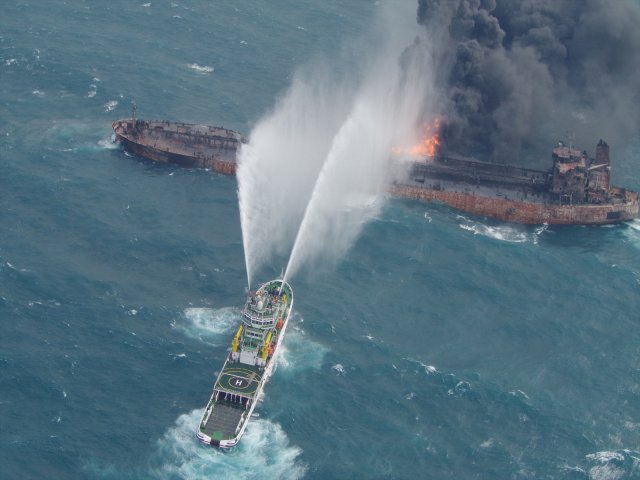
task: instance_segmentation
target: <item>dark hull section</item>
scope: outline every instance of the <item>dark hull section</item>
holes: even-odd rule
[[[224,128],[164,121],[148,121],[128,119],[114,122],[113,129],[116,135],[116,141],[122,144],[124,148],[128,153],[158,162],[171,163],[186,167],[211,169],[224,174],[234,174],[236,166],[236,153],[242,141],[242,135]]]
[[[134,142],[124,137],[116,136],[117,141],[122,144],[125,150],[130,154],[163,163],[169,163],[192,168],[207,168],[223,174],[234,175],[236,170],[236,162],[210,157],[187,155],[163,150],[149,146]]]

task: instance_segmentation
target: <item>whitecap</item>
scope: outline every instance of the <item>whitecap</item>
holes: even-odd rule
[[[149,2],[142,4],[139,6],[144,7],[146,8],[151,7],[152,3],[151,5],[151,2]]]
[[[229,335],[232,331],[240,322],[241,315],[239,310],[234,307],[224,307],[218,309],[193,307],[187,308],[183,311],[183,321],[176,326],[190,337],[206,341],[230,341]]]
[[[312,369],[317,371],[322,365],[328,349],[321,344],[309,339],[303,329],[296,325],[293,326],[289,325],[282,343],[279,348],[279,352],[276,359],[276,364],[278,368],[282,367],[284,374],[295,374],[301,371]]]
[[[583,474],[587,473],[583,469],[577,466],[574,466],[564,465],[560,467],[562,470],[570,472],[574,472]]]
[[[497,226],[493,227],[479,223],[474,224],[472,223],[464,223],[459,225],[462,229],[475,233],[473,235],[480,235],[502,241],[513,243],[523,243],[528,241],[528,237],[527,234],[511,226]]]
[[[224,452],[201,445],[195,437],[195,431],[202,413],[200,408],[178,418],[175,425],[168,430],[158,442],[152,465],[152,477],[163,479],[181,478],[185,479],[206,478],[243,480],[268,478],[287,479],[298,479],[303,477],[307,470],[307,465],[299,458],[302,453],[300,448],[291,444],[286,434],[279,424],[265,419],[252,419],[249,423],[240,443],[232,449]]]
[[[514,391],[510,391],[509,394],[517,398],[525,398],[523,399],[529,400],[529,398],[527,394],[521,390],[518,390]]]
[[[640,430],[640,423],[633,422],[629,421],[625,421],[624,424],[625,429],[630,430]]]
[[[480,444],[480,447],[484,449],[486,449],[492,447],[494,444],[494,440],[491,438],[488,439]]]
[[[406,358],[406,360],[413,363],[417,363],[424,369],[425,373],[430,374],[434,374],[438,372],[435,366],[427,365],[421,361],[410,358]]]
[[[97,144],[100,148],[109,150],[118,148],[118,144],[115,140],[115,134],[103,139],[102,139],[97,142]]]
[[[617,461],[624,462],[624,457],[621,453],[609,451],[601,451],[595,453],[586,455],[586,458],[589,460],[600,463],[607,463],[613,461]]]
[[[110,112],[114,110],[118,104],[118,101],[114,100],[112,100],[104,104],[105,110],[105,112]]]
[[[603,465],[597,465],[589,469],[589,480],[619,480],[625,477],[625,474],[624,470],[614,465],[605,464]]]
[[[536,227],[532,235],[532,240],[533,244],[538,245],[540,236],[548,229],[548,224],[546,223],[538,227]]]
[[[32,93],[34,95],[41,98],[45,96],[45,93],[39,90],[33,90]]]
[[[469,382],[463,381],[458,381],[454,388],[448,390],[448,395],[453,396],[462,396],[466,394],[471,391],[471,386]]]
[[[91,84],[90,87],[89,91],[87,93],[87,98],[92,98],[96,96],[97,92],[97,88],[96,84]]]
[[[636,246],[640,247],[640,219],[635,219],[632,221],[627,223],[624,233],[628,240]]]
[[[199,73],[212,73],[214,70],[214,68],[210,66],[202,66],[198,64],[194,63],[189,65],[189,68]]]
[[[18,61],[14,58],[10,58],[10,59],[5,60],[4,65],[7,66],[15,65],[17,62]]]
[[[345,373],[345,369],[343,365],[339,363],[335,364],[330,368],[334,371],[339,375],[344,375]]]

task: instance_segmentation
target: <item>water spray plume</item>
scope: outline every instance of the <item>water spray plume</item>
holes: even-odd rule
[[[248,282],[278,256],[292,252],[283,279],[289,278],[303,266],[314,262],[335,263],[353,244],[365,222],[376,215],[381,207],[384,194],[392,178],[392,165],[389,158],[392,146],[411,144],[423,116],[432,81],[424,46],[417,48],[414,39],[422,31],[406,27],[413,25],[414,12],[398,13],[399,8],[383,7],[388,25],[381,40],[370,41],[367,54],[360,52],[346,62],[347,68],[307,68],[296,75],[291,87],[277,103],[273,111],[264,117],[250,134],[250,142],[242,147],[239,156],[238,174],[240,213]],[[361,58],[376,58],[368,66]],[[338,77],[335,71],[345,71],[344,77]]]
[[[333,141],[328,155],[320,172],[297,236],[285,274],[285,278],[295,274],[302,266],[321,259],[323,263],[337,261],[354,243],[364,224],[378,213],[383,204],[384,194],[392,179],[392,170],[389,155],[392,144],[415,129],[421,114],[425,99],[423,82],[426,77],[425,65],[416,58],[406,59],[402,65],[398,60],[399,52],[389,51],[386,56],[371,66],[365,81],[358,91],[351,111]]]
[[[239,154],[237,175],[239,187],[238,192],[248,284],[251,285],[253,274],[269,263],[277,255],[285,255],[289,252],[317,176],[335,132],[335,126],[344,114],[342,106],[346,104],[339,92],[331,91],[325,83],[311,80],[324,78],[325,72],[316,70],[298,73],[288,91],[277,103],[275,109],[260,121],[250,134],[250,142],[242,147]]]

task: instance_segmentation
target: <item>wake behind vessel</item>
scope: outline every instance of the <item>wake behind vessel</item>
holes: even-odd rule
[[[249,294],[242,314],[242,322],[231,342],[231,350],[215,383],[213,393],[205,409],[196,433],[198,439],[207,444],[218,447],[229,448],[237,444],[243,434],[263,388],[273,371],[276,356],[280,349],[293,304],[293,292],[288,283],[278,279],[262,284],[256,291]]]

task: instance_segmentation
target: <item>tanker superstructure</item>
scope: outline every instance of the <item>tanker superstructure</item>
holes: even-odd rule
[[[586,152],[576,149],[561,142],[552,151],[553,167],[548,171],[544,171],[456,158],[438,154],[412,163],[409,175],[392,185],[390,193],[403,197],[421,200],[438,201],[473,214],[492,217],[504,221],[527,224],[606,224],[632,220],[638,216],[638,192],[610,185],[610,161],[608,144],[601,139],[597,145],[595,158],[589,158]]]
[[[597,145],[595,158],[589,158],[586,152],[561,143],[552,150],[553,167],[547,171],[530,169],[460,158],[439,154],[406,160],[409,164],[409,174],[390,185],[390,193],[396,196],[418,200],[437,201],[466,212],[510,222],[529,224],[606,224],[627,221],[638,217],[638,192],[610,185],[610,168],[609,147],[602,139]],[[221,173],[233,175],[236,169],[236,153],[244,140],[241,134],[223,128],[172,122],[135,120],[135,116],[131,119],[115,121],[113,126],[117,139],[129,153],[157,161],[175,163],[187,166],[208,168]]]

